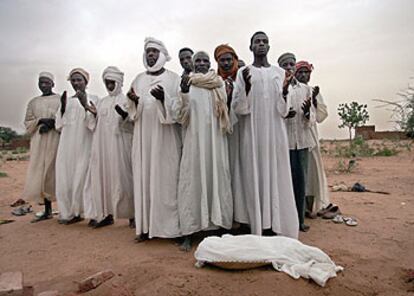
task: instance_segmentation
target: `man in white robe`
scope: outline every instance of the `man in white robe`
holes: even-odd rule
[[[270,65],[266,57],[269,50],[269,41],[267,35],[262,32],[257,32],[251,37],[250,48],[254,55],[254,61],[252,65],[245,66],[238,71],[236,82],[236,87],[233,94],[232,108],[239,115],[240,141],[240,183],[234,186],[242,186],[240,192],[244,193],[240,202],[245,204],[245,213],[239,213],[236,222],[250,224],[252,234],[261,235],[263,231],[270,234],[275,233],[290,237],[297,238],[299,228],[290,170],[288,142],[286,127],[284,117],[289,114],[289,97],[282,94],[283,86],[288,83],[283,70],[277,66]]]
[[[309,209],[309,217],[315,217],[318,211],[328,206],[330,202],[328,190],[328,185],[321,154],[320,149],[318,130],[317,124],[322,123],[327,118],[328,114],[327,107],[321,94],[318,86],[314,86],[312,94],[312,103],[316,111],[316,122],[311,127],[311,132],[316,144],[310,151],[307,178],[306,194],[307,198],[307,209]],[[295,76],[298,81],[307,85],[308,85],[313,69],[313,65],[306,61],[301,61],[296,64],[296,71]]]
[[[124,73],[117,68],[110,66],[105,69],[103,73],[103,81],[107,89],[109,95],[100,100],[96,106],[97,112],[96,120],[92,122],[91,128],[94,130],[90,160],[89,170],[87,176],[84,196],[85,214],[85,218],[91,219],[90,226],[97,228],[113,224],[114,218],[125,218],[130,219],[130,225],[132,226],[134,215],[132,169],[131,155],[133,128],[133,123],[128,120],[128,115],[126,112],[128,100],[126,96],[122,93],[122,89]]]
[[[227,141],[227,135],[231,130],[226,102],[227,98],[224,82],[210,67],[210,61],[208,55],[204,52],[198,52],[193,56],[195,72],[182,78],[181,87],[181,106],[178,117],[181,123],[186,129],[186,135],[183,145],[183,154],[181,158],[178,198],[178,204],[180,220],[180,229],[185,239],[180,249],[189,251],[191,247],[191,234],[197,232],[219,227],[227,229],[231,229],[233,218],[233,202],[231,190],[231,181]]]
[[[130,100],[128,112],[134,123],[134,130],[132,152],[136,233],[136,241],[141,242],[153,237],[172,238],[180,236],[177,200],[177,191],[180,155],[181,148],[180,135],[173,114],[173,104],[177,100],[180,81],[180,77],[175,73],[164,68],[165,63],[171,59],[166,48],[162,42],[154,38],[146,38],[144,47],[143,60],[146,71],[137,75],[127,95]]]
[[[304,232],[308,231],[311,228],[305,224],[305,195],[307,175],[309,152],[316,144],[311,134],[311,127],[315,121],[315,112],[311,100],[311,93],[312,91],[310,87],[298,81],[294,77],[296,61],[295,55],[291,53],[283,53],[278,60],[279,66],[283,68],[292,78],[287,89],[289,93],[291,105],[291,109],[295,114],[286,119],[289,147],[290,161],[295,198],[299,221],[299,229]]]
[[[98,97],[86,93],[86,87],[89,81],[89,75],[83,68],[75,68],[70,73],[68,79],[76,93],[67,98],[66,91],[63,93],[59,110],[56,116],[56,129],[61,133],[56,162],[56,194],[58,206],[60,214],[59,221],[62,224],[70,224],[82,221],[81,216],[83,212],[84,189],[87,172],[90,160],[90,153],[92,141],[92,132],[91,127],[96,115],[95,105],[98,103]]]
[[[26,129],[26,133],[31,136],[30,149],[30,159],[26,177],[26,181],[23,194],[23,198],[38,203],[44,203],[45,210],[43,215],[31,221],[36,222],[46,220],[52,218],[52,209],[51,204],[55,199],[55,163],[60,134],[55,129],[55,115],[59,107],[59,95],[53,93],[52,89],[54,86],[54,78],[52,74],[48,72],[41,72],[39,75],[38,86],[42,93],[42,95],[34,98],[28,103],[24,122]]]

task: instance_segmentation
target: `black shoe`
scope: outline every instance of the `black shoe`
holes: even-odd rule
[[[101,221],[97,223],[92,227],[94,228],[100,228],[106,226],[108,226],[114,224],[114,220],[112,215],[109,215],[106,217]]]

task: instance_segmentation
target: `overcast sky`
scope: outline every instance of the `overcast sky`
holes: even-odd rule
[[[414,0],[401,0],[329,1],[325,0],[301,1],[229,1],[146,1],[120,0],[25,0],[0,0],[0,63],[2,74],[0,81],[0,124],[23,131],[23,120],[27,102],[40,93],[37,87],[38,73],[45,70],[53,72],[56,78],[56,91],[71,90],[70,84],[66,81],[67,75],[72,68],[81,66],[91,73],[89,92],[102,97],[107,94],[100,75],[106,66],[115,65],[125,72],[125,86],[129,85],[136,74],[144,70],[142,62],[143,43],[145,36],[152,36],[164,41],[173,59],[165,67],[181,73],[177,55],[178,50],[185,46],[213,53],[215,47],[222,43],[228,43],[236,49],[240,58],[251,64],[252,55],[248,48],[251,35],[258,30],[266,31],[270,39],[269,61],[276,64],[278,56],[287,51],[295,53],[298,59],[308,60],[316,66],[310,84],[318,85],[329,107],[330,116],[320,127],[322,138],[339,138],[348,136],[346,131],[337,129],[338,119],[336,110],[339,103],[355,100],[368,104],[371,118],[369,123],[377,125],[380,130],[394,127],[389,123],[390,113],[382,109],[378,109],[372,99],[394,99],[398,91],[406,88],[410,77],[414,77]],[[216,69],[216,62],[211,64]]]

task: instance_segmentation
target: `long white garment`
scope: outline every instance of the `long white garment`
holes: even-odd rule
[[[336,277],[337,273],[344,269],[340,266],[335,265],[328,255],[318,248],[306,245],[295,239],[280,236],[270,237],[264,237],[253,235],[242,235],[238,236],[224,235],[221,237],[212,236],[204,239],[199,245],[194,255],[199,265],[206,263],[228,263],[232,262],[243,263],[270,263],[278,271],[284,272],[296,279],[300,277],[313,279],[319,285],[323,287],[330,278]]]
[[[288,115],[290,104],[288,95],[286,103],[282,96],[282,86],[284,78],[284,71],[276,66],[264,67],[260,68],[250,65],[251,80],[252,86],[248,97],[245,92],[245,84],[242,74],[244,67],[238,71],[232,106],[233,110],[239,115],[240,141],[240,176],[239,183],[232,186],[237,190],[235,197],[241,199],[240,204],[244,203],[245,213],[240,213],[235,217],[237,222],[250,224],[252,233],[260,235],[263,229],[271,229],[277,233],[297,239],[299,227],[293,189],[289,159],[288,141],[284,116]]]
[[[166,70],[161,75],[157,76],[140,73],[133,82],[132,87],[140,99],[137,108],[131,100],[129,104],[129,114],[135,122],[132,151],[136,229],[136,235],[148,233],[150,238],[155,237],[168,238],[180,236],[177,200],[177,193],[180,153],[181,149],[180,136],[173,116],[172,107],[178,96],[180,78],[176,73]],[[165,99],[164,106],[150,94],[150,90],[161,84],[165,93]]]
[[[55,163],[60,134],[54,129],[44,134],[39,134],[39,127],[38,123],[40,118],[54,118],[59,106],[60,98],[57,94],[49,96],[41,96],[33,98],[28,104],[24,122],[26,129],[26,133],[31,136],[30,147],[30,158],[29,165],[26,176],[26,181],[23,196],[24,199],[32,200],[37,203],[42,202],[45,197],[51,200],[55,200]]]
[[[294,117],[286,119],[287,133],[288,134],[289,148],[291,150],[310,148],[314,147],[317,143],[311,133],[311,127],[314,126],[315,120],[315,109],[312,104],[309,111],[310,115],[308,120],[304,115],[302,108],[302,106],[306,99],[311,98],[311,87],[297,81],[294,85],[289,85],[289,94],[291,105],[292,110],[296,111],[296,115]]]
[[[219,120],[214,113],[214,98],[213,91],[192,85],[188,94],[181,94],[182,100],[182,111],[189,113],[183,117],[189,116],[189,121],[183,145],[183,152],[181,161],[178,196],[178,201],[181,233],[187,235],[214,227],[231,228],[233,217],[233,200],[231,190],[231,180],[228,153],[227,135],[220,130]],[[226,97],[224,85],[217,89]]]
[[[317,102],[316,115],[316,122],[311,127],[311,133],[314,140],[316,144],[315,147],[310,150],[309,159],[307,178],[306,196],[314,196],[314,201],[312,211],[314,213],[327,206],[330,202],[328,190],[328,185],[321,154],[320,149],[318,130],[317,124],[321,123],[327,118],[328,114],[327,110],[327,106],[324,101],[322,95],[319,93],[316,98],[318,103]]]
[[[84,197],[83,191],[90,159],[90,153],[92,141],[92,132],[90,128],[93,124],[91,123],[95,120],[94,115],[84,109],[77,98],[68,96],[66,110],[63,116],[61,116],[60,108],[56,115],[56,129],[61,131],[61,135],[57,154],[56,165],[56,196],[61,219],[68,220],[76,216],[83,214],[83,203]],[[93,95],[87,94],[87,102],[91,101],[96,105],[98,101],[98,97]]]
[[[123,120],[121,116],[115,111],[115,105],[120,105],[123,109],[127,108],[127,97],[121,93],[115,96],[108,96],[100,100],[97,105],[97,116],[94,122],[95,127],[91,126],[94,130],[89,168],[86,181],[84,195],[85,217],[100,221],[110,214],[117,218],[134,218],[133,187],[131,154],[133,130],[133,123],[127,119]]]

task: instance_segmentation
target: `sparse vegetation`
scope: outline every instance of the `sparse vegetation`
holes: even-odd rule
[[[348,128],[349,134],[349,146],[353,145],[352,144],[352,131],[357,127],[364,125],[369,119],[369,115],[367,109],[367,105],[360,104],[354,101],[349,104],[347,103],[340,104],[338,108],[338,114],[342,123],[337,127],[342,128]]]

